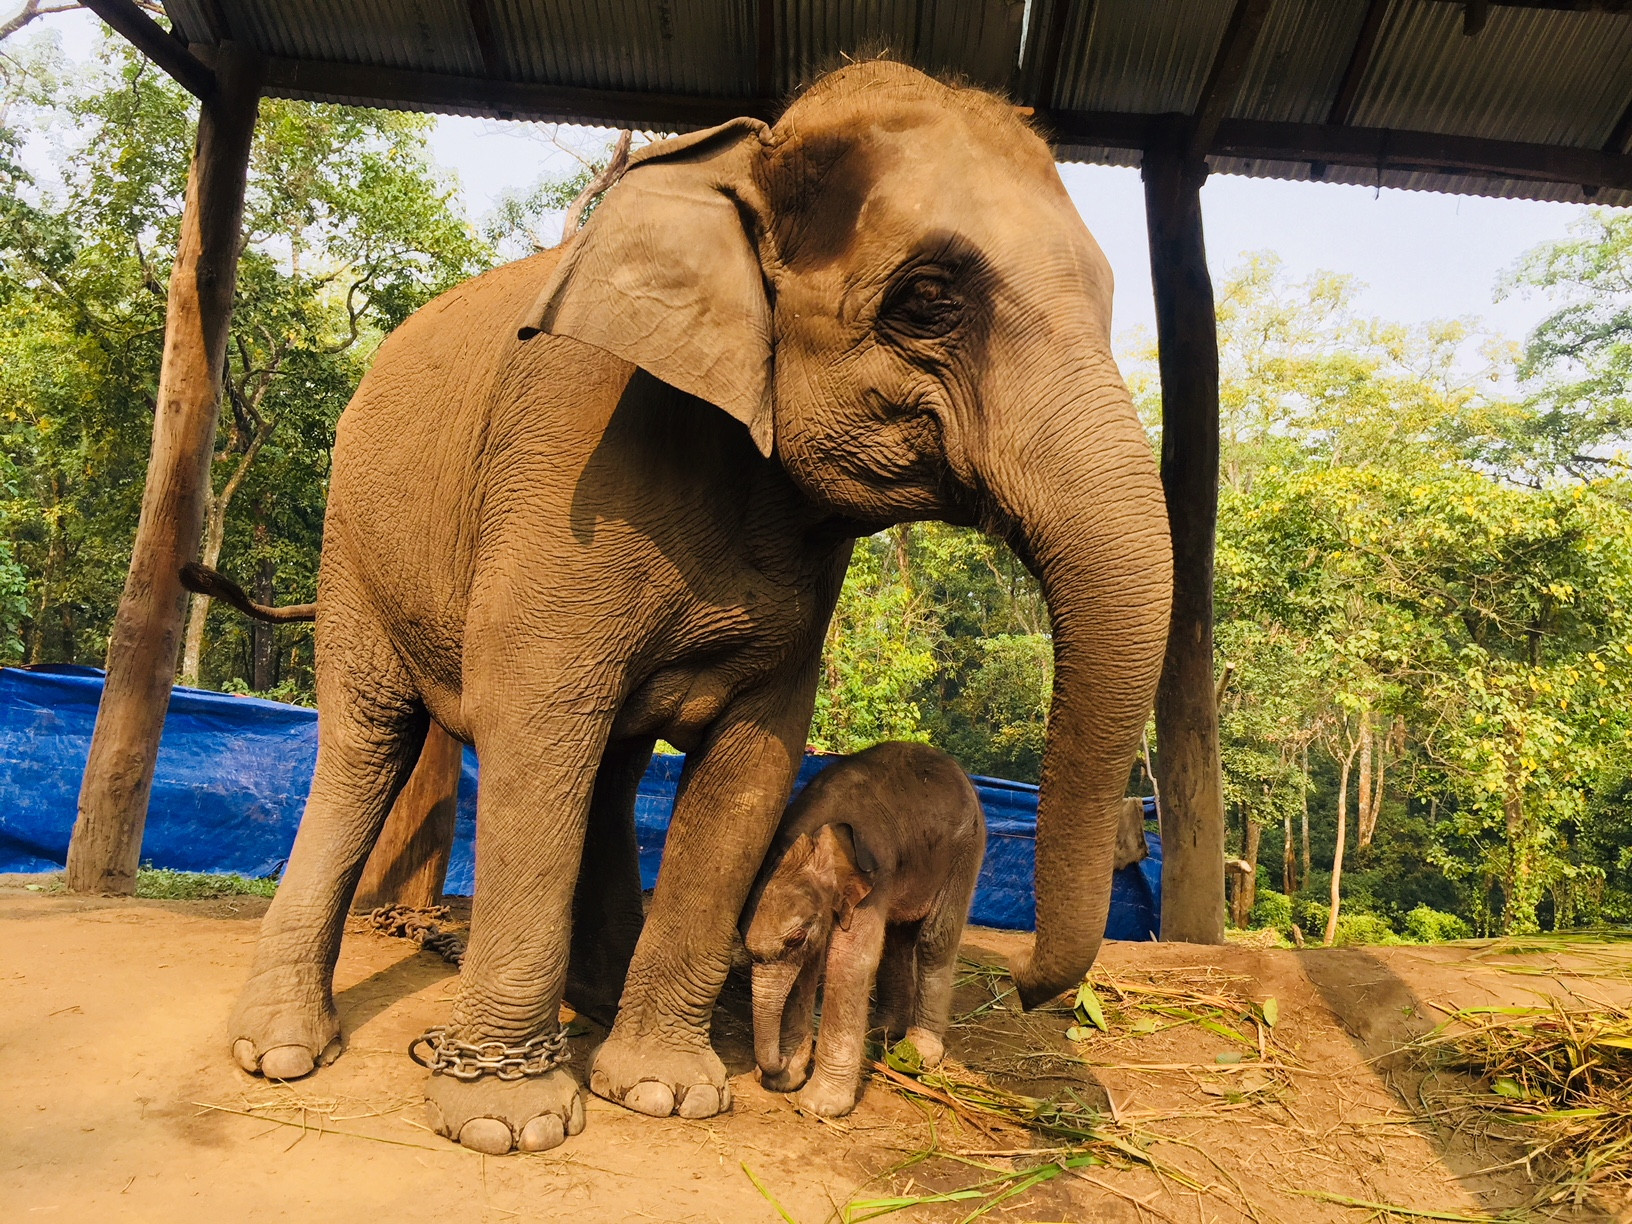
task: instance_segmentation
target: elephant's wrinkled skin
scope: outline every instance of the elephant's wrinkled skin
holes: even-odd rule
[[[310,800],[229,1033],[240,1065],[273,1077],[297,1077],[340,1049],[331,983],[347,903],[391,802],[413,763],[429,716],[477,748],[481,762],[473,930],[448,1035],[511,1044],[553,1030],[564,989],[593,1014],[618,1000],[616,1024],[594,1059],[590,1088],[645,1113],[703,1116],[728,1107],[730,1090],[708,1030],[743,905],[790,791],[813,709],[822,640],[855,536],[915,518],[977,525],[1009,542],[1039,577],[1051,612],[1057,663],[1038,821],[1036,946],[1014,969],[1022,1000],[1033,1005],[1075,982],[1093,960],[1105,925],[1118,805],[1162,659],[1170,589],[1170,552],[1156,464],[1109,351],[1111,273],[1061,184],[1047,147],[998,99],[944,86],[900,65],[869,61],[822,78],[771,128],[747,119],[642,149],[584,229],[564,247],[480,276],[424,307],[389,338],[338,426],[316,616],[320,749]],[[483,1150],[551,1143],[582,1119],[577,1085],[560,1069],[542,1080],[429,1081],[443,1131]],[[631,814],[637,781],[658,735],[688,751],[657,894],[642,927]]]
[[[753,961],[754,1045],[763,1085],[774,1091],[798,1091],[799,1105],[823,1116],[842,1116],[857,1102],[870,996],[877,977],[879,1024],[889,1036],[904,1036],[917,1047],[927,1066],[940,1062],[950,1009],[953,969],[985,848],[985,820],[975,789],[955,760],[926,744],[881,743],[826,767],[787,809],[745,917],[744,942]],[[822,985],[822,1022],[813,1041],[817,985]]]

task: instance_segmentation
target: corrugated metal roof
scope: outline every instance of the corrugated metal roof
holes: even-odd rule
[[[650,124],[695,127],[703,114],[759,110],[846,55],[886,52],[935,73],[956,73],[1057,111],[1128,117],[1194,112],[1237,0],[165,0],[175,28],[192,42],[230,38],[303,67],[284,89],[302,96],[348,100],[344,93],[325,93],[324,63],[431,75],[435,88],[401,90],[389,104],[468,114],[484,109],[459,94],[459,80],[511,82],[532,88],[603,91],[628,113],[652,96]],[[1576,12],[1492,2],[1482,31],[1463,33],[1463,5],[1442,0],[1387,0],[1380,33],[1346,121],[1355,127],[1474,137],[1584,150],[1601,150],[1632,102],[1632,12]],[[1287,124],[1324,124],[1365,20],[1369,0],[1273,0],[1225,119]],[[1544,199],[1583,199],[1579,186],[1459,173],[1333,164],[1322,171],[1325,181]],[[1308,161],[1210,158],[1217,172],[1295,179],[1311,177]],[[1067,5],[1050,99],[1029,98],[1031,84],[1045,78],[1056,4]],[[1137,165],[1137,149],[1061,145],[1066,159]],[[561,101],[531,103],[534,112],[565,116],[594,98],[563,95]],[[772,21],[768,76],[760,79],[761,13]],[[1632,188],[1600,191],[1599,203],[1632,204]],[[720,100],[717,109],[684,105],[687,99]],[[491,30],[485,59],[478,24]]]

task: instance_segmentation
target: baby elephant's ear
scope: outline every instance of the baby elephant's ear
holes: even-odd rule
[[[837,888],[837,921],[841,929],[848,931],[855,910],[870,893],[873,887],[869,870],[862,866],[863,849],[849,824],[832,824],[821,829],[820,837],[831,860]],[[872,862],[871,855],[866,855],[868,862]]]
[[[643,148],[579,234],[570,239],[563,256],[519,331],[523,340],[539,332],[568,336],[608,351],[677,388],[713,403],[743,423],[763,455],[772,452],[771,373],[771,313],[753,228],[758,224],[753,169],[770,131],[762,121],[746,118]]]

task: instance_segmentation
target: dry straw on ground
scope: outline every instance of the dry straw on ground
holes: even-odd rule
[[[1452,1096],[1444,1111],[1460,1125],[1484,1127],[1487,1133],[1517,1142],[1524,1153],[1517,1159],[1540,1184],[1536,1204],[1582,1204],[1592,1191],[1632,1209],[1632,1013],[1620,1008],[1569,1008],[1555,1002],[1550,1007],[1501,1007],[1458,1009],[1445,1023],[1412,1045],[1413,1054],[1427,1064],[1476,1076],[1475,1085]]]

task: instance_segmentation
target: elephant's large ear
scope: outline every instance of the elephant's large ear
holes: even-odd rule
[[[671,385],[721,407],[746,426],[763,455],[770,455],[773,443],[770,401],[771,315],[757,249],[743,214],[752,214],[752,166],[770,132],[763,122],[745,118],[642,149],[568,248],[519,333],[524,339],[539,332],[568,336],[609,351]]]

